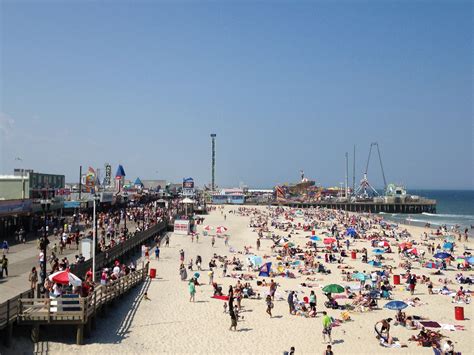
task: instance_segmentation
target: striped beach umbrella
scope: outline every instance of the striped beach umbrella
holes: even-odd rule
[[[68,270],[59,271],[54,273],[49,276],[49,280],[59,284],[63,284],[66,285],[70,284],[73,286],[81,286],[82,284],[82,280],[67,269]]]
[[[216,232],[219,234],[225,233],[225,232],[229,229],[224,226],[219,226],[216,228]]]
[[[204,226],[203,229],[207,231],[210,231],[214,228],[212,226],[208,225]]]

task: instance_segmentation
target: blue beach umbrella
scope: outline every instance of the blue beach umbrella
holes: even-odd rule
[[[382,249],[373,249],[372,252],[374,254],[380,255],[385,253],[386,252]]]
[[[445,259],[450,257],[452,256],[448,253],[444,252],[439,252],[434,255],[434,258],[441,259]]]
[[[352,275],[352,279],[356,279],[362,281],[368,280],[369,276],[363,273],[359,272],[358,272]]]
[[[396,301],[390,301],[383,307],[391,310],[400,310],[405,309],[409,305],[402,301],[398,301],[394,300]]]
[[[322,241],[320,240],[322,239],[317,236],[312,236],[311,235],[310,240],[315,241]]]
[[[445,244],[444,242],[443,249],[451,249],[453,245],[454,244],[450,242],[446,242]]]
[[[381,262],[377,262],[372,260],[373,261],[369,261],[368,264],[375,267],[379,267],[383,264]]]
[[[200,276],[200,273],[196,272],[195,271],[194,276],[197,280]]]
[[[356,235],[357,233],[354,228],[348,228],[346,231],[346,235],[352,236],[352,237]]]
[[[470,264],[474,264],[474,256],[470,256],[472,257],[469,257],[465,260]]]

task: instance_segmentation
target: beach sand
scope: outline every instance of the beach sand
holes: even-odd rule
[[[202,224],[197,228],[201,235],[198,244],[188,236],[172,234],[169,248],[162,246],[160,261],[155,261],[153,252],[149,267],[157,269],[157,278],[149,281],[109,307],[106,317],[98,319],[96,328],[83,346],[74,345],[74,330],[60,332],[55,336],[48,336],[47,347],[49,354],[59,354],[79,352],[83,354],[116,353],[145,354],[280,354],[294,346],[297,354],[321,354],[326,347],[322,342],[322,325],[320,313],[315,319],[289,315],[285,290],[297,290],[299,300],[315,289],[318,301],[318,313],[326,309],[331,317],[340,318],[341,310],[327,310],[322,303],[326,300],[320,287],[308,288],[300,286],[300,282],[305,282],[306,276],[298,275],[296,279],[274,277],[280,286],[277,292],[282,295],[283,300],[275,302],[272,319],[265,313],[266,307],[264,299],[246,299],[242,300],[244,319],[239,321],[236,332],[230,331],[230,315],[223,312],[224,301],[212,299],[213,289],[208,283],[208,262],[214,253],[232,256],[222,238],[216,238],[215,248],[211,248],[211,237],[202,236]],[[363,313],[351,313],[352,320],[333,328],[334,354],[433,354],[432,350],[407,341],[410,336],[419,332],[392,325],[391,335],[408,344],[407,348],[388,349],[381,347],[375,337],[374,324],[381,319],[395,316],[395,311],[382,309]],[[454,342],[456,350],[466,354],[473,353],[473,319],[472,305],[463,305],[467,321],[454,321],[454,307],[449,296],[428,295],[426,285],[418,284],[415,295],[428,304],[418,307],[409,307],[404,311],[409,315],[418,315],[443,323],[465,325],[466,331],[441,331]],[[248,227],[250,218],[227,213],[227,220],[216,210],[205,217],[204,225],[226,225],[230,236],[229,245],[239,251],[243,250],[244,245],[251,245],[255,253],[257,234]],[[189,302],[188,284],[179,279],[179,249],[185,249],[186,265],[189,259],[201,255],[204,263],[199,281],[203,284],[197,287],[196,302]],[[317,284],[322,286],[333,283],[346,285],[335,262],[327,267],[333,272],[329,275],[315,274]],[[223,292],[227,293],[229,285],[236,285],[237,279],[222,277],[222,269],[217,267],[214,278],[223,288]],[[28,339],[17,340],[8,353],[18,353],[30,348]],[[347,264],[359,270],[372,271],[371,266],[361,263],[359,254],[357,260],[346,259]],[[307,232],[299,231],[291,238],[302,247],[307,241]],[[263,239],[259,255],[270,254],[271,240]],[[400,287],[393,293],[393,299],[402,300],[411,296]],[[424,228],[407,226],[414,238],[419,239]],[[428,275],[431,270],[414,267],[414,273]],[[255,280],[250,283],[264,296],[269,287],[258,288]],[[370,247],[367,241],[357,241],[354,248]],[[399,256],[396,252],[389,255],[397,260],[391,264],[398,265]],[[446,273],[452,280],[456,272],[451,271]],[[146,290],[150,300],[144,300],[142,296]],[[234,254],[244,262],[244,254]],[[431,276],[437,286],[439,277]],[[381,300],[378,305],[382,307],[387,301]],[[226,211],[235,207],[226,206]],[[285,235],[281,230],[276,234]],[[44,342],[36,346],[46,346]]]

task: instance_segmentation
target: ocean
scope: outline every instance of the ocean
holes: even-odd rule
[[[437,200],[437,214],[426,213],[418,214],[396,214],[380,213],[387,219],[399,223],[420,225],[424,225],[429,222],[433,227],[445,225],[450,226],[459,225],[464,229],[465,227],[469,228],[474,225],[474,190],[407,190],[407,193]]]

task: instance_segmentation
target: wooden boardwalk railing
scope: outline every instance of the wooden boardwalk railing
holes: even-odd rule
[[[146,241],[167,230],[167,221],[164,220],[139,233],[110,249],[105,252],[100,253],[96,255],[96,268],[99,269],[107,265],[111,264],[114,260],[118,259],[130,251],[141,245]],[[5,329],[6,333],[5,340],[7,346],[12,337],[12,331],[13,323],[18,319],[19,309],[19,299],[29,299],[34,297],[34,290],[28,290],[0,304],[0,330]],[[72,265],[71,272],[82,278],[92,266],[92,260],[88,259],[86,262],[79,264]]]
[[[92,294],[87,297],[81,297],[74,295],[68,295],[58,298],[53,299],[43,298],[26,298],[18,299],[18,323],[32,325],[32,340],[35,342],[39,341],[39,326],[64,324],[62,325],[77,325],[77,331],[76,341],[79,346],[83,343],[84,326],[90,325],[92,318],[96,316],[97,312],[109,303],[126,293],[132,288],[146,279],[148,272],[148,265],[107,285],[101,285],[96,288]]]

